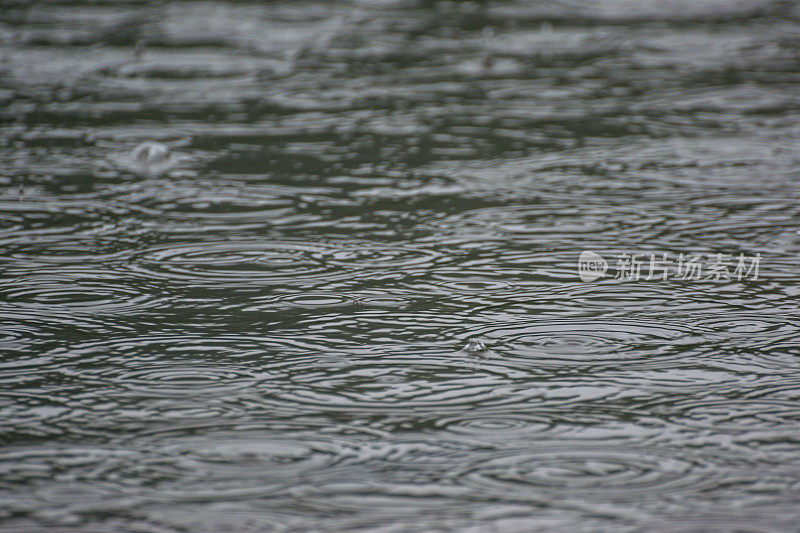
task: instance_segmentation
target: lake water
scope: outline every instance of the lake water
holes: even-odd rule
[[[28,2],[18,0],[0,6],[0,531],[656,531],[786,531],[800,528],[800,193],[800,7],[794,2],[695,0],[500,2]],[[145,141],[164,144],[170,154],[149,159],[131,153]]]

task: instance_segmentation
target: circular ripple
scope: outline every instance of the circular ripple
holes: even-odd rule
[[[293,307],[309,309],[330,308],[340,307],[349,304],[353,301],[344,295],[331,293],[316,292],[318,293],[307,293],[292,295],[287,295],[280,298],[281,302],[289,306]]]
[[[500,495],[522,494],[526,491],[537,491],[545,490],[551,495],[557,494],[572,495],[579,493],[586,496],[594,494],[606,498],[612,495],[622,498],[638,497],[643,492],[669,493],[689,489],[695,491],[714,482],[715,476],[710,465],[698,459],[693,459],[684,453],[669,454],[634,448],[614,449],[604,442],[595,448],[584,444],[561,443],[556,446],[520,451],[499,456],[495,455],[454,474],[464,483]]]
[[[694,347],[702,347],[705,343],[704,337],[696,329],[683,325],[671,324],[665,321],[649,322],[633,320],[605,320],[601,321],[544,319],[536,323],[490,325],[469,331],[471,335],[489,339],[494,350],[504,357],[514,359],[532,359],[538,363],[577,364],[647,362],[658,365],[675,358],[685,358]]]
[[[197,243],[154,248],[139,256],[135,269],[150,276],[163,279],[173,279],[197,283],[242,284],[262,284],[295,282],[332,276],[334,271],[324,263],[331,252],[323,246],[306,243],[272,242],[251,243],[247,242],[229,242],[225,243]]]
[[[431,413],[429,423],[448,433],[479,438],[481,442],[496,442],[505,447],[527,446],[532,440],[536,442],[555,437],[561,439],[578,439],[586,436],[590,438],[600,426],[606,434],[617,433],[629,436],[631,414],[629,409],[614,406],[614,402],[597,401],[597,396],[585,398],[589,401],[576,400],[582,392],[591,386],[583,382],[563,379],[556,386],[569,396],[559,406],[557,399],[549,396],[534,401],[486,409],[479,406],[451,415],[444,416],[440,413]],[[637,437],[644,439],[647,430],[638,427]],[[569,390],[570,386],[576,390],[573,395]]]
[[[213,393],[244,388],[252,383],[252,375],[248,372],[224,366],[201,366],[195,363],[184,365],[161,363],[148,368],[104,373],[103,378],[115,381],[126,388],[141,393],[172,396],[184,394]]]
[[[436,425],[457,434],[479,437],[498,437],[515,438],[545,433],[551,434],[558,422],[554,417],[541,414],[505,413],[484,414],[475,413],[477,414],[458,417],[437,418],[435,421]]]
[[[289,354],[292,347],[291,342],[281,342],[277,339],[261,339],[257,337],[234,336],[205,337],[189,334],[147,335],[115,338],[58,348],[47,353],[53,360],[47,367],[65,381],[90,384],[92,389],[115,393],[120,392],[141,397],[201,397],[205,394],[214,396],[255,386],[259,379],[259,374],[241,362],[253,358],[259,358],[271,353]],[[165,405],[164,409],[176,407]],[[102,401],[99,396],[94,400]]]
[[[729,433],[737,433],[779,430],[794,433],[800,430],[800,410],[797,403],[792,401],[755,399],[749,400],[726,399],[724,400],[688,402],[662,409],[677,423],[693,427]]]
[[[782,336],[787,333],[793,333],[800,329],[800,325],[789,317],[752,316],[748,315],[734,315],[723,317],[713,317],[703,321],[704,325],[720,333],[746,338],[756,335]]]
[[[277,435],[254,430],[214,435],[218,432],[212,430],[201,436],[172,436],[168,445],[161,449],[166,453],[178,456],[190,456],[199,461],[218,464],[228,463],[242,473],[252,471],[254,465],[261,467],[268,467],[273,470],[269,475],[277,475],[274,469],[283,466],[295,471],[301,464],[304,470],[322,467],[335,459],[336,451],[332,450],[333,446],[325,446],[325,438],[303,440],[289,435],[282,438]],[[263,470],[255,475],[259,476],[264,474]],[[339,451],[344,452],[343,446]]]
[[[319,428],[290,423],[277,428],[268,422],[262,427],[254,424],[231,427],[184,427],[164,433],[143,434],[138,440],[159,451],[159,455],[171,458],[180,464],[187,463],[193,466],[198,483],[191,486],[163,487],[164,492],[178,491],[176,496],[182,499],[202,501],[240,500],[263,497],[294,486],[294,490],[303,491],[310,489],[319,479],[336,473],[335,466],[344,461],[358,461],[363,446],[357,438],[334,431],[319,432]]]
[[[359,246],[351,244],[340,245],[299,242],[217,242],[213,243],[195,243],[160,247],[146,251],[137,258],[134,269],[153,277],[202,283],[225,284],[303,284],[309,281],[333,281],[366,274],[358,274],[365,269],[402,270],[407,273],[411,269],[429,266],[438,256],[435,252],[405,247],[392,247],[366,243]]]
[[[52,280],[28,280],[19,278],[14,280],[13,286],[4,287],[0,286],[0,293],[6,302],[19,308],[44,310],[49,314],[60,310],[78,313],[104,313],[108,312],[121,313],[134,311],[155,305],[159,302],[150,296],[132,288],[114,286],[107,283],[96,283],[70,279]]]

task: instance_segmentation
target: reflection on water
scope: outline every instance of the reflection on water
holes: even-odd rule
[[[800,524],[800,323],[796,283],[800,260],[798,177],[800,10],[790,1],[517,2],[358,1],[345,3],[123,2],[5,2],[0,15],[0,530],[260,531],[269,530],[556,530],[787,531]],[[617,279],[611,274],[622,253],[741,257],[760,257],[758,277]],[[589,283],[578,276],[578,258],[588,250],[608,260],[610,274]]]

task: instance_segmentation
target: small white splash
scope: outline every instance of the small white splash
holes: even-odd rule
[[[141,143],[124,155],[113,158],[109,161],[114,168],[139,175],[149,177],[162,175],[177,167],[186,157],[172,151],[169,145],[155,141],[146,141]]]
[[[142,164],[150,165],[164,162],[169,158],[170,152],[169,147],[164,144],[152,141],[148,141],[140,144],[133,150],[131,156],[132,160],[136,161]]]
[[[487,348],[484,342],[480,340],[476,339],[469,339],[466,345],[463,349],[463,351],[473,354],[481,354],[486,352]]]

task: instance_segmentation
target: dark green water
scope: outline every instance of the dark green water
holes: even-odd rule
[[[408,2],[3,2],[0,8],[0,531],[788,531],[800,528],[800,236],[800,7],[794,2],[687,0],[444,3]],[[146,140],[169,146],[166,160],[137,162],[131,152]],[[578,276],[582,251],[599,268],[608,263],[604,276]]]

